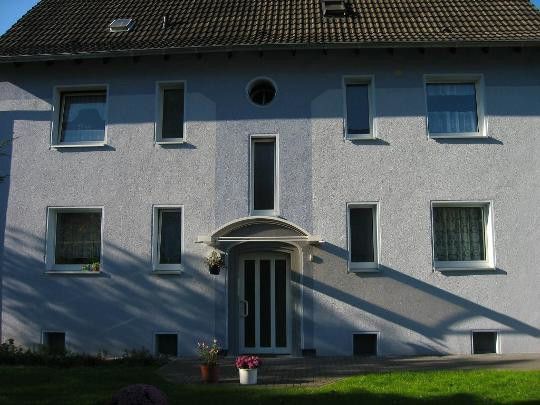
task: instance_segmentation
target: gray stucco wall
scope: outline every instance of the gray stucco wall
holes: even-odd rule
[[[0,120],[3,133],[14,136],[9,193],[4,185],[0,204],[7,204],[2,275],[2,340],[11,337],[24,344],[38,343],[42,330],[66,330],[69,348],[82,351],[115,350],[144,346],[152,349],[154,331],[179,331],[180,355],[193,355],[197,341],[215,336],[225,343],[227,332],[226,274],[210,277],[202,260],[208,248],[195,242],[197,235],[207,234],[225,223],[249,215],[249,135],[265,133],[279,133],[280,215],[327,241],[323,246],[310,248],[316,259],[305,268],[302,280],[303,314],[301,348],[316,349],[318,354],[352,354],[352,331],[381,331],[380,354],[469,353],[471,329],[500,329],[502,353],[540,352],[540,299],[538,202],[540,198],[540,51],[499,49],[484,55],[480,50],[461,50],[455,55],[443,50],[429,50],[423,55],[414,50],[381,51],[320,53],[311,52],[232,55],[216,54],[203,57],[143,58],[136,64],[130,60],[94,61],[15,66],[0,64]],[[432,270],[430,200],[488,200],[493,202],[497,271],[487,273],[439,273]],[[426,139],[423,75],[431,73],[483,73],[489,138],[484,140],[437,141]],[[47,206],[104,206],[103,277],[46,276],[44,260]],[[108,147],[100,149],[49,150],[53,85],[109,84]],[[347,274],[346,202],[380,201],[381,273],[365,275]],[[153,204],[183,204],[185,211],[185,272],[180,276],[151,276],[151,225]],[[377,142],[352,142],[343,140],[342,75],[375,75]],[[154,146],[155,95],[157,80],[187,80],[187,144],[173,147]],[[276,101],[267,108],[254,107],[245,96],[246,83],[258,76],[270,76],[279,87]]]

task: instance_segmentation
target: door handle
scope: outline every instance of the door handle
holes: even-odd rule
[[[241,316],[243,317],[247,317],[249,314],[249,306],[247,301],[245,300],[240,300],[240,304],[242,305],[242,312]]]

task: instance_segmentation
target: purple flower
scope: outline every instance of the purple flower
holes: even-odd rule
[[[261,366],[263,364],[262,363],[259,357],[255,356],[240,356],[236,358],[235,364],[238,369],[255,369]]]

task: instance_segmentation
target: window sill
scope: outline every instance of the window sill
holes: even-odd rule
[[[434,267],[434,270],[440,272],[467,272],[484,271],[488,272],[497,270],[494,266],[485,265],[487,266],[476,266],[472,265],[470,266],[462,267],[442,266],[438,266]]]
[[[379,273],[380,271],[379,265],[375,263],[367,263],[363,265],[359,265],[357,264],[353,265],[349,264],[348,268],[348,272],[351,273]]]
[[[79,271],[73,270],[75,271],[61,270],[48,270],[50,271],[46,271],[43,273],[47,275],[60,276],[72,276],[93,277],[97,277],[101,276],[105,274],[103,271],[94,272],[88,271]]]
[[[157,276],[164,276],[181,275],[183,272],[183,270],[154,270],[149,274]]]
[[[485,139],[490,138],[486,135],[483,135],[479,133],[442,133],[440,134],[428,134],[429,138],[434,139]]]
[[[88,142],[84,143],[62,144],[54,144],[49,147],[52,149],[75,148],[89,148],[104,147],[108,145],[104,142]]]
[[[155,144],[158,145],[171,145],[182,144],[186,143],[185,139],[181,138],[177,138],[179,139],[173,139],[166,141],[155,141]]]
[[[370,134],[361,134],[363,135],[355,134],[346,134],[345,139],[349,141],[360,141],[358,140],[365,141],[374,141],[378,139],[374,136]]]

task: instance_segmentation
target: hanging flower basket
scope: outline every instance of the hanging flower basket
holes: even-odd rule
[[[209,269],[210,274],[215,275],[219,275],[221,269],[224,265],[224,260],[222,255],[218,251],[214,250],[205,259]]]

